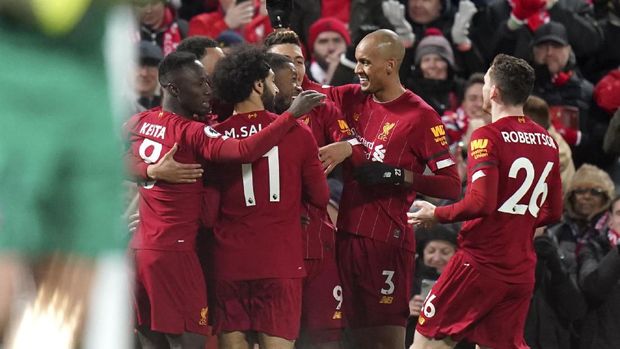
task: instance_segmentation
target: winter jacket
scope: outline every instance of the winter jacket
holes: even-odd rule
[[[580,343],[580,349],[611,349],[620,348],[620,323],[619,319],[620,309],[620,253],[617,246],[611,246],[606,234],[601,234],[588,240],[579,253],[579,280],[584,293],[588,299],[590,308],[583,322]]]

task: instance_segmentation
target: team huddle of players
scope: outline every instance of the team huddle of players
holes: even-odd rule
[[[522,106],[530,92],[534,76],[532,68],[521,60],[500,54],[485,76],[484,101],[494,121],[472,134],[467,191],[461,202],[437,208],[426,202],[415,203],[420,210],[407,216],[417,194],[457,201],[462,188],[440,118],[420,97],[402,87],[398,73],[405,50],[396,34],[386,29],[368,34],[357,46],[355,72],[361,83],[336,87],[320,86],[305,78],[301,46],[295,32],[279,29],[266,39],[264,48],[244,46],[223,57],[207,50],[200,56],[180,50],[167,55],[158,69],[163,92],[162,106],[133,116],[125,125],[130,147],[126,158],[132,172],[140,179],[140,222],[131,243],[136,269],[135,309],[138,334],[143,347],[202,347],[210,324],[221,348],[245,348],[256,342],[263,348],[293,348],[296,343],[319,348],[337,348],[345,326],[356,348],[403,348],[413,273],[415,242],[412,224],[466,221],[459,236],[459,250],[427,298],[416,331],[414,348],[429,348],[463,340],[494,348],[528,348],[523,340],[523,326],[533,286],[535,256],[531,240],[535,228],[557,219],[562,211],[557,149],[545,131],[523,116]],[[154,174],[171,150],[176,164],[200,164],[204,172],[199,180],[166,181],[170,175]],[[343,163],[343,189],[335,228],[327,211],[329,196],[326,176],[338,163]],[[217,124],[209,121],[214,99],[233,108],[232,116]],[[522,141],[511,134],[538,134],[538,141]],[[206,71],[204,61],[218,58],[213,71]]]

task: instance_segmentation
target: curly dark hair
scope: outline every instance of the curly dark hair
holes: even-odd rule
[[[523,105],[531,93],[535,78],[534,70],[525,60],[504,54],[500,54],[495,57],[489,70],[489,76],[493,82],[501,92],[501,98],[504,103],[510,105]]]
[[[216,41],[208,37],[204,36],[192,36],[182,40],[179,44],[176,49],[177,52],[189,52],[194,54],[198,59],[202,59],[206,54],[206,49],[209,48],[219,47]]]
[[[247,45],[241,45],[233,50],[230,54],[218,61],[216,65],[212,78],[212,82],[215,95],[220,100],[230,104],[236,104],[245,100],[250,96],[254,83],[265,79],[269,74],[270,67],[267,60],[266,50],[258,47]]]
[[[162,62],[160,63],[158,72],[159,76],[159,81],[162,86],[172,82],[174,74],[179,71],[188,67],[196,67],[197,63],[196,62],[197,58],[194,54],[187,52],[172,52],[164,58]]]
[[[277,30],[279,31],[274,31],[267,36],[264,40],[264,46],[267,48],[277,45],[284,44],[293,44],[302,47],[302,45],[299,36],[294,31],[290,30]]]

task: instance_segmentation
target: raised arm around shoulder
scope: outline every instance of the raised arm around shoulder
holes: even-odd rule
[[[268,126],[257,133],[247,138],[240,140],[223,136],[209,126],[205,126],[204,131],[204,139],[206,138],[209,145],[203,144],[197,145],[203,147],[203,155],[208,160],[219,162],[241,162],[248,163],[257,160],[278,143],[291,128],[297,124],[296,120],[290,113],[286,112],[280,116]]]

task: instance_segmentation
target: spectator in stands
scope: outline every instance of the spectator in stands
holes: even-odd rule
[[[465,78],[472,73],[484,71],[486,67],[482,56],[477,48],[477,44],[469,40],[469,26],[472,19],[477,10],[473,2],[468,0],[459,2],[459,9],[452,9],[451,0],[407,0],[407,17],[417,40],[420,42],[428,28],[438,28],[451,43],[453,47],[456,62]],[[415,46],[407,51],[401,71],[403,81],[411,75],[415,50]]]
[[[135,113],[142,111],[161,105],[161,97],[159,93],[158,72],[158,65],[163,59],[163,54],[160,47],[148,41],[141,41],[138,46],[139,58],[138,66],[136,71],[135,90],[138,98]]]
[[[464,136],[468,132],[471,120],[480,120],[481,124],[485,125],[491,122],[491,117],[483,110],[482,95],[482,87],[484,83],[484,75],[481,73],[476,73],[471,75],[465,84],[464,89],[464,95],[461,104],[455,112],[447,111],[441,116],[451,145],[462,141],[467,143]]]
[[[601,119],[591,112],[593,85],[584,79],[576,65],[575,56],[569,43],[566,30],[562,24],[555,22],[550,22],[541,26],[536,32],[532,43],[533,63],[536,73],[536,80],[532,94],[540,97],[546,101],[550,107],[552,117],[551,121],[555,128],[574,149],[573,156],[576,167],[586,161],[601,166],[599,161],[593,162],[592,156],[596,153],[603,154],[602,147],[602,141],[608,122],[607,117]]]
[[[190,20],[189,27],[189,35],[203,35],[214,39],[224,32],[230,30],[239,34],[246,42],[253,43],[261,43],[264,37],[273,30],[267,12],[265,0],[251,0],[247,1],[231,0],[220,0],[220,6],[218,11],[201,14],[194,17]]]
[[[572,345],[573,339],[571,333],[574,323],[585,315],[587,310],[587,304],[575,280],[571,278],[562,265],[557,243],[549,235],[545,234],[545,230],[543,226],[535,231],[534,246],[537,257],[535,277],[535,287],[526,320],[524,337],[531,349],[563,349],[576,348]]]
[[[535,122],[547,130],[558,145],[560,160],[560,171],[563,191],[565,194],[569,183],[570,183],[575,172],[575,168],[572,157],[572,152],[569,145],[566,142],[551,123],[550,120],[549,109],[547,103],[541,98],[534,96],[530,96],[524,106],[524,114],[529,117]]]
[[[345,24],[336,18],[321,18],[310,26],[308,45],[309,51],[312,52],[308,73],[311,79],[321,84],[330,84],[334,73],[340,62],[340,56],[345,53],[346,48],[351,42],[350,36]]]
[[[611,120],[604,138],[603,148],[606,153],[617,156],[620,155],[620,109],[618,109],[613,116]]]
[[[579,280],[584,293],[589,301],[590,309],[583,322],[580,347],[584,349],[605,348],[620,348],[620,323],[617,318],[620,313],[620,250],[618,246],[620,239],[620,197],[615,197],[611,203],[608,215],[607,231],[599,234],[590,236],[579,252]]]
[[[464,83],[454,75],[456,69],[453,50],[447,39],[442,35],[441,31],[435,28],[429,28],[426,32],[425,37],[421,40],[416,49],[414,59],[415,67],[412,77],[405,81],[405,86],[421,97],[441,115],[448,111],[455,112],[460,104],[460,99]]]
[[[577,279],[577,252],[582,248],[589,237],[598,235],[605,229],[603,216],[610,205],[612,199],[615,195],[613,182],[606,172],[592,165],[583,164],[575,173],[564,196],[564,215],[561,223],[549,228],[550,235],[559,242],[560,255],[570,276],[575,280]]]
[[[166,5],[166,0],[137,0],[133,2],[139,22],[141,40],[150,41],[162,48],[164,56],[174,51],[181,40],[187,36],[188,28],[187,22],[178,18],[173,8]]]
[[[620,66],[620,45],[617,44],[617,41],[620,36],[620,0],[601,0],[593,2],[601,9],[602,16],[597,23],[603,35],[604,39],[599,50],[594,54],[589,55],[582,66],[584,67],[584,74],[591,82],[595,83],[599,81],[604,75]]]
[[[530,44],[534,34],[540,26],[550,21],[557,22],[563,24],[567,30],[567,41],[571,46],[577,58],[582,58],[597,52],[603,40],[602,34],[592,16],[594,10],[590,2],[579,0],[497,0],[489,3],[488,7],[473,21],[471,38],[482,51],[486,60],[491,60],[497,53],[505,53],[526,59],[530,56]]]
[[[410,317],[407,324],[406,348],[413,342],[413,334],[425,299],[434,284],[456,251],[457,247],[457,234],[445,225],[437,225],[429,229],[420,229],[416,231],[417,253],[418,258],[416,260],[415,275],[413,281],[413,295],[409,301]],[[456,349],[466,348],[470,348],[460,345]]]
[[[232,49],[236,46],[240,45],[244,43],[244,39],[241,35],[236,32],[231,30],[228,30],[223,32],[217,36],[216,40],[219,46],[225,54],[229,54]]]

